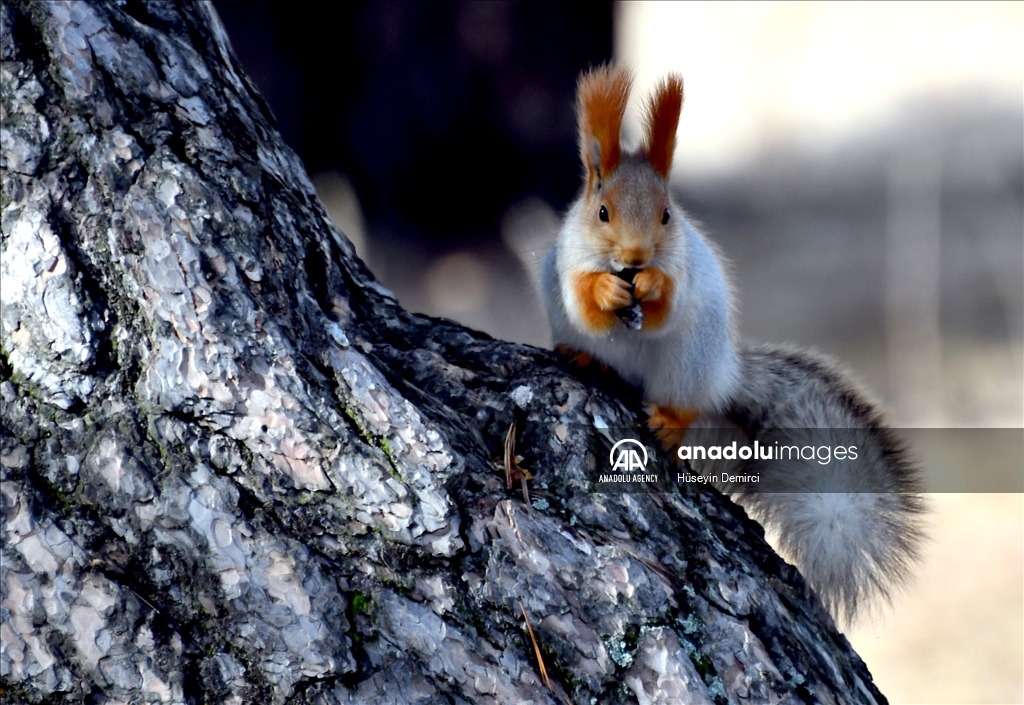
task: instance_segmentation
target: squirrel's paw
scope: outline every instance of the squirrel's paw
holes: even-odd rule
[[[669,450],[679,445],[682,441],[690,424],[700,415],[696,409],[677,409],[672,407],[650,404],[645,408],[649,416],[648,425],[659,439],[664,449]]]
[[[632,296],[630,284],[611,273],[603,272],[598,274],[595,280],[593,290],[595,303],[602,311],[612,311],[629,306],[632,302]]]
[[[661,300],[665,291],[668,277],[658,267],[650,267],[640,270],[635,276],[633,282],[633,295],[639,302],[652,302]]]
[[[564,344],[556,344],[555,351],[569,360],[571,364],[575,365],[581,368],[595,367],[604,373],[609,370],[607,365],[595,359],[589,354],[585,352],[576,350]]]
[[[589,333],[600,335],[608,332],[620,321],[614,312],[631,304],[631,284],[607,272],[585,272],[574,275],[572,284],[575,291],[575,299],[577,303],[581,327]]]
[[[674,287],[673,280],[660,269],[652,267],[639,271],[634,280],[634,295],[641,304],[644,317],[643,329],[648,330],[656,330],[666,323],[672,309],[672,302],[674,295]]]

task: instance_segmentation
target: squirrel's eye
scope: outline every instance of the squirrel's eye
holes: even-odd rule
[[[668,223],[670,218],[670,214],[668,209],[666,208],[663,213],[662,219],[662,223],[663,225]]]
[[[609,215],[606,206],[602,205],[599,212],[599,217],[602,222],[609,222]]]

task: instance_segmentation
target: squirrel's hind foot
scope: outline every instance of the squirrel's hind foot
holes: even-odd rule
[[[653,430],[660,441],[664,449],[669,450],[679,445],[682,441],[689,427],[700,414],[696,409],[679,409],[667,406],[661,406],[650,403],[646,408],[648,415],[648,426]]]

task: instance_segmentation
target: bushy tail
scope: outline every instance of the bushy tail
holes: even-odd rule
[[[923,539],[921,517],[925,507],[920,492],[920,475],[897,436],[883,424],[879,411],[834,365],[807,353],[783,349],[755,348],[741,353],[742,381],[726,415],[748,445],[757,440],[760,457],[708,463],[703,467],[712,472],[724,470],[733,475],[759,475],[759,483],[729,482],[721,487],[776,536],[781,552],[791,558],[830,612],[850,623],[872,600],[887,600],[907,580]],[[692,427],[686,442],[703,431]],[[713,425],[711,418],[701,424]]]

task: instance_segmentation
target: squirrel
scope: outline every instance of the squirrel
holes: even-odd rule
[[[667,448],[695,435],[727,427],[762,443],[781,429],[860,446],[858,455],[825,466],[815,459],[723,461],[690,465],[698,472],[758,473],[763,482],[755,493],[733,483],[718,486],[777,536],[780,549],[791,558],[832,616],[851,622],[874,597],[887,599],[906,582],[924,536],[919,521],[924,508],[917,469],[872,403],[832,363],[804,351],[741,346],[734,331],[732,294],[721,256],[673,200],[668,184],[683,96],[683,78],[672,73],[658,84],[647,104],[644,140],[636,151],[623,150],[619,137],[633,79],[630,70],[606,65],[581,74],[577,88],[577,111],[583,183],[542,266],[539,285],[556,347],[584,365],[594,359],[643,389],[651,426]]]

